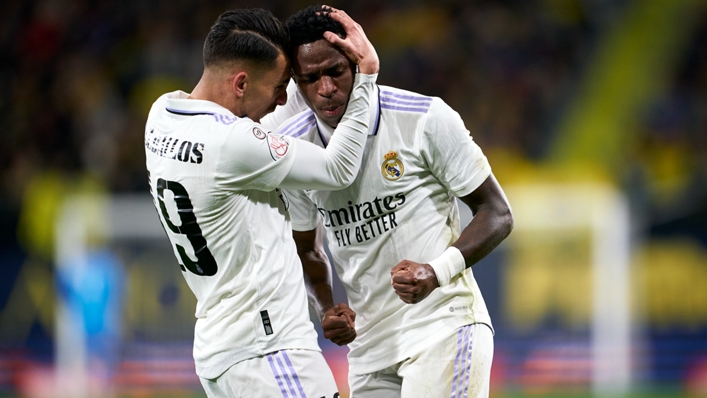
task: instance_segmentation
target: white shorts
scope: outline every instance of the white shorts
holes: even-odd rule
[[[338,398],[339,394],[333,375],[322,354],[318,351],[294,349],[279,351],[237,363],[216,379],[199,378],[208,398],[227,398],[241,397],[254,398],[258,397],[309,398]]]
[[[397,364],[377,372],[361,375],[349,374],[350,398],[457,398],[466,397],[473,398],[489,396],[490,378],[494,347],[492,329],[484,324],[473,324],[459,328],[455,334],[428,347],[424,351]]]

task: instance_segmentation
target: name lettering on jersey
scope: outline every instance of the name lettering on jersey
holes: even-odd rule
[[[355,203],[349,201],[347,208],[329,210],[322,208],[316,208],[323,219],[323,227],[332,228],[343,227],[335,230],[334,234],[340,247],[370,240],[398,226],[396,218],[396,209],[407,201],[404,192],[382,198],[375,197],[371,202]]]
[[[157,155],[163,157],[187,163],[192,163],[199,164],[203,162],[203,155],[205,147],[203,143],[189,141],[163,135],[152,130],[146,135],[145,142],[145,146],[148,150]]]
[[[403,176],[404,170],[404,166],[401,160],[397,158],[398,154],[394,151],[390,151],[384,155],[384,160],[382,164],[381,170],[383,177],[388,180],[393,181],[397,180]]]
[[[280,159],[285,156],[288,151],[289,147],[289,143],[287,139],[283,136],[276,135],[268,132],[267,136],[271,157],[276,161]]]

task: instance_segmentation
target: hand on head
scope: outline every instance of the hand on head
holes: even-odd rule
[[[332,8],[330,14],[331,18],[340,23],[344,27],[347,37],[343,39],[333,32],[325,32],[324,37],[331,43],[341,48],[349,59],[354,63],[358,65],[359,72],[365,74],[373,74],[378,73],[380,65],[379,60],[375,49],[366,36],[361,26],[348,16],[344,11]]]

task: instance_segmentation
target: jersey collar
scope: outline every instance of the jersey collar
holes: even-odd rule
[[[225,115],[231,117],[236,117],[226,108],[216,103],[207,100],[193,99],[189,99],[189,94],[180,90],[167,94],[165,110],[169,113],[184,116],[203,115]]]
[[[381,115],[380,96],[380,89],[377,84],[371,94],[370,105],[370,113],[369,130],[368,134],[371,136],[377,135]],[[322,121],[315,113],[317,123],[316,123],[319,135],[324,147],[327,146],[334,132],[334,129]]]

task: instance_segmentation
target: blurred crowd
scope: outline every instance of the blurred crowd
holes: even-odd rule
[[[632,182],[626,186],[629,196],[633,196],[638,207],[642,202],[649,215],[647,222],[648,232],[657,236],[681,235],[693,238],[707,248],[707,52],[707,7],[702,3],[697,13],[690,17],[695,19],[695,27],[677,61],[677,68],[671,75],[667,91],[642,112],[638,143],[626,153],[632,162]]]
[[[27,187],[40,176],[54,175],[59,186],[78,177],[90,179],[109,192],[148,192],[142,143],[144,123],[149,106],[161,93],[176,89],[191,90],[202,72],[201,47],[206,33],[218,14],[229,8],[251,6],[267,8],[283,19],[311,2],[284,0],[239,1],[149,0],[106,1],[84,0],[6,0],[0,18],[0,125],[0,192],[2,241],[14,241]],[[383,61],[379,82],[442,98],[461,114],[470,132],[490,157],[503,151],[532,164],[545,160],[559,119],[577,91],[581,76],[601,36],[616,20],[628,1],[540,0],[495,1],[441,0],[433,1],[365,0],[355,2],[331,1],[331,5],[341,7],[363,25]],[[642,115],[640,145],[625,151],[633,167],[620,173],[630,175],[626,187],[646,194],[638,195],[655,214],[657,224],[707,212],[704,208],[707,196],[707,57],[704,50],[707,39],[707,15],[703,6],[696,28],[675,72],[668,92]],[[666,208],[676,209],[668,219],[661,219]]]

